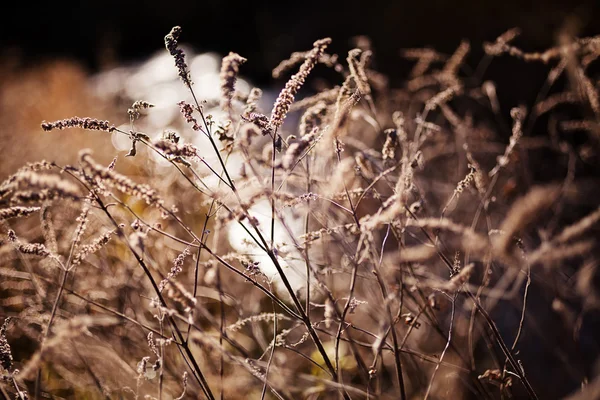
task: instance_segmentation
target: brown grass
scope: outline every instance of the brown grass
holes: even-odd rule
[[[598,353],[598,181],[588,172],[598,166],[598,78],[592,68],[600,50],[600,38],[563,38],[557,47],[537,53],[515,48],[516,29],[485,45],[485,66],[499,56],[548,65],[548,80],[535,104],[499,104],[494,83],[463,72],[471,45],[464,40],[450,56],[425,48],[403,52],[416,65],[403,88],[392,88],[370,65],[375,53],[369,48],[351,49],[346,59],[326,52],[331,39],[316,40],[313,50],[295,53],[272,71],[276,77],[297,69],[271,106],[257,88],[242,93],[235,84],[245,59],[233,52],[222,60],[220,102],[205,103],[178,42],[183,31],[177,26],[164,39],[188,97],[171,107],[181,112],[181,122],[165,121],[161,132],[144,130],[144,121],[156,106],[138,98],[117,117],[101,102],[81,95],[84,76],[63,63],[2,86],[3,117],[14,111],[8,104],[17,92],[39,90],[38,98],[53,98],[53,106],[22,109],[2,126],[4,182],[0,184],[0,313],[4,323],[0,329],[1,393],[5,398],[275,398],[279,399],[554,398],[572,393],[583,396],[598,385],[592,365]],[[319,92],[295,102],[298,92],[326,67],[339,77]],[[126,161],[107,145],[115,134],[132,142]],[[73,104],[67,116],[60,104],[75,95],[84,97],[86,105]],[[15,140],[16,131],[28,132],[36,119],[36,133]],[[49,142],[70,142],[60,153]],[[94,151],[86,148],[87,135],[93,135]],[[78,134],[65,128],[87,129]],[[574,107],[565,115],[565,102]],[[49,161],[22,165],[43,158]]]

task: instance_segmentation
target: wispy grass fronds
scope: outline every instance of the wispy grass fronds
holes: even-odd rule
[[[39,243],[23,243],[17,238],[16,233],[12,230],[8,230],[8,239],[15,247],[18,251],[24,254],[31,255],[35,255],[41,257],[49,257],[53,255],[43,244]]]
[[[159,195],[157,191],[148,185],[135,183],[128,178],[95,162],[91,155],[91,151],[85,150],[80,152],[79,158],[84,168],[91,176],[95,180],[101,182],[109,187],[113,187],[122,192],[139,198],[143,200],[149,205],[160,207],[164,204],[164,200]]]
[[[222,61],[220,74],[221,84],[221,107],[227,111],[231,110],[231,103],[235,90],[235,85],[239,70],[240,65],[246,62],[247,60],[236,53],[230,52],[228,56],[224,57]]]
[[[28,192],[34,194],[38,194],[41,200],[48,198],[65,198],[78,199],[80,196],[80,190],[77,185],[61,176],[46,174],[42,174],[28,170],[24,170],[9,179],[12,182],[3,185],[2,190],[4,194],[13,193],[13,200],[21,192]]]
[[[90,255],[95,253],[105,246],[114,235],[117,231],[112,230],[106,232],[92,241],[90,244],[82,245],[79,250],[75,255],[72,261],[72,265],[78,265]]]
[[[269,122],[269,124],[275,131],[281,126],[291,106],[298,91],[302,86],[310,73],[317,63],[319,58],[331,42],[331,38],[327,38],[316,41],[313,48],[306,56],[304,61],[300,67],[299,72],[292,76],[280,93],[274,105]]]
[[[17,206],[13,207],[0,209],[0,220],[5,220],[13,218],[17,218],[26,217],[40,210],[40,207],[24,207]]]
[[[513,108],[511,111],[511,116],[513,119],[513,123],[512,134],[509,140],[509,143],[505,150],[504,154],[498,157],[496,166],[490,171],[489,176],[491,177],[498,173],[500,169],[504,168],[509,162],[509,157],[510,157],[523,134],[523,124],[525,116],[525,110],[521,108]]]
[[[350,74],[353,78],[361,94],[366,97],[371,95],[371,89],[368,80],[367,74],[365,70],[367,63],[371,56],[371,51],[363,51],[359,49],[353,49],[348,54],[347,60],[350,70]]]
[[[500,251],[507,253],[515,242],[515,238],[521,230],[525,228],[539,217],[541,212],[548,210],[556,201],[560,190],[555,186],[540,186],[532,189],[524,196],[517,200],[508,212],[500,227],[502,233],[499,237],[496,245]]]
[[[175,65],[178,71],[180,77],[182,81],[186,86],[191,87],[192,83],[188,66],[185,60],[185,54],[183,50],[179,48],[178,41],[182,31],[181,27],[176,26],[171,29],[170,33],[166,35],[164,39],[165,45],[170,54],[175,60]]]

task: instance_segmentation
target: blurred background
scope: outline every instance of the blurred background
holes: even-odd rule
[[[134,72],[142,66],[161,65],[155,57],[166,56],[163,38],[175,24],[183,28],[181,42],[191,54],[212,53],[215,61],[233,50],[249,60],[242,66],[241,75],[251,84],[274,92],[265,94],[265,102],[274,97],[284,84],[285,77],[276,82],[271,76],[271,69],[293,52],[310,49],[316,39],[329,36],[334,40],[330,50],[344,58],[347,51],[355,46],[357,36],[363,35],[371,39],[374,52],[373,67],[387,76],[392,87],[403,87],[414,62],[401,58],[401,48],[431,47],[442,53],[452,54],[464,38],[472,43],[466,64],[475,70],[483,57],[482,42],[491,41],[509,28],[518,27],[523,31],[514,44],[528,51],[541,51],[556,44],[558,34],[565,31],[581,37],[600,33],[600,2],[559,0],[453,1],[325,1],[309,0],[301,2],[203,1],[182,0],[174,2],[151,0],[143,2],[106,0],[101,2],[62,1],[58,2],[12,2],[5,7],[0,34],[0,153],[13,156],[1,158],[0,178],[12,173],[25,162],[38,160],[41,156],[61,162],[72,162],[81,147],[104,148],[114,153],[106,138],[89,132],[85,135],[62,134],[43,135],[39,123],[78,115],[107,119],[119,124],[128,120],[124,113],[130,104],[129,93],[113,93],[111,86],[128,85]],[[497,82],[499,101],[507,120],[510,108],[521,104],[532,105],[546,77],[549,68],[538,63],[526,63],[511,57],[499,57],[489,65],[483,78]],[[148,87],[168,78],[176,88],[176,77],[158,77],[148,68],[142,78]],[[98,89],[121,96],[121,102],[97,97]],[[164,61],[164,69],[173,75],[172,60]],[[128,67],[118,79],[114,75],[102,75]],[[212,73],[218,73],[218,66],[211,62]],[[327,70],[318,74],[328,80]],[[206,99],[209,95],[201,90],[199,95]],[[67,142],[73,151],[63,151]],[[148,95],[138,89],[134,95]],[[107,76],[108,80],[93,79],[99,76]],[[170,97],[163,102],[173,105]],[[315,81],[305,86],[309,91]],[[158,62],[149,65],[151,58]]]
[[[555,44],[561,30],[582,37],[600,33],[600,2],[559,0],[453,1],[322,1],[310,0],[301,2],[203,1],[181,0],[174,2],[151,0],[143,2],[106,0],[99,2],[62,1],[58,2],[12,2],[3,9],[5,17],[0,25],[0,105],[0,152],[14,157],[2,157],[1,177],[13,171],[25,162],[39,159],[42,154],[59,162],[70,162],[77,152],[64,152],[61,146],[67,143],[74,148],[107,144],[104,137],[94,142],[93,135],[42,135],[40,121],[61,119],[77,115],[109,119],[116,118],[116,123],[126,122],[127,98],[118,103],[96,98],[98,86],[107,90],[108,83],[101,82],[90,90],[90,77],[127,66],[132,71],[151,58],[166,54],[163,38],[175,24],[183,27],[182,44],[195,54],[212,52],[217,60],[231,50],[249,59],[240,73],[252,85],[279,92],[285,78],[276,82],[271,76],[271,69],[293,52],[310,49],[314,40],[328,36],[334,39],[330,51],[343,57],[354,46],[356,36],[363,35],[370,39],[375,53],[372,67],[388,76],[392,87],[402,87],[414,62],[401,58],[401,48],[431,47],[442,53],[452,54],[462,39],[468,39],[472,46],[466,63],[475,70],[483,55],[482,45],[512,27],[520,27],[523,33],[514,44],[528,51],[541,51]],[[483,78],[495,81],[499,88],[498,97],[507,119],[510,108],[520,104],[531,105],[547,75],[547,67],[536,63],[527,64],[511,57],[499,57],[490,64]],[[110,82],[118,85],[130,82],[131,74]],[[168,72],[174,71],[169,60]],[[327,78],[325,70],[318,75]],[[57,142],[60,137],[69,139]]]
[[[268,82],[271,68],[292,52],[310,48],[313,41],[326,35],[333,38],[332,51],[342,53],[350,46],[349,39],[357,35],[366,35],[371,39],[376,50],[378,67],[393,78],[399,75],[400,48],[430,46],[442,52],[452,53],[463,37],[472,41],[472,57],[477,60],[481,54],[481,42],[493,39],[508,28],[519,27],[524,31],[518,43],[531,50],[547,48],[555,43],[556,34],[567,22],[582,36],[597,34],[600,30],[600,3],[594,0],[580,1],[558,0],[454,1],[432,0],[426,2],[373,0],[322,1],[312,0],[299,2],[209,1],[180,0],[175,2],[152,0],[142,2],[106,0],[95,2],[68,1],[52,2],[34,2],[16,1],[5,7],[5,17],[0,25],[2,60],[11,59],[28,66],[59,57],[76,60],[90,70],[95,71],[130,61],[143,59],[162,48],[162,39],[172,26],[179,25],[184,29],[183,40],[200,52],[213,51],[223,54],[234,51],[251,60],[244,68],[245,73],[261,84]]]

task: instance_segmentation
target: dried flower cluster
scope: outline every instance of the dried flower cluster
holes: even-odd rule
[[[269,124],[275,131],[281,126],[294,100],[295,95],[303,84],[310,73],[317,63],[319,58],[331,42],[330,37],[316,41],[313,45],[313,48],[307,55],[304,61],[300,67],[299,72],[292,76],[280,93],[273,107]]]
[[[108,132],[112,132],[116,129],[114,125],[111,125],[109,121],[100,120],[93,118],[85,117],[87,118],[73,117],[71,118],[65,119],[52,122],[43,122],[41,126],[44,131],[51,131],[57,129],[59,130],[71,128],[78,128],[90,130],[104,131]]]
[[[222,98],[221,99],[221,107],[225,110],[231,110],[231,103],[235,90],[235,85],[240,65],[247,61],[237,53],[230,52],[229,55],[223,58],[220,73]]]
[[[183,50],[178,47],[178,40],[182,30],[180,26],[176,26],[164,37],[165,46],[168,51],[175,61],[175,65],[178,71],[179,76],[184,84],[188,86],[192,86],[192,81],[190,77],[189,69],[185,60],[185,54]]]
[[[0,365],[4,370],[8,371],[12,368],[13,358],[10,346],[6,338],[7,329],[11,319],[10,317],[5,318],[1,327],[0,328]]]
[[[51,256],[51,252],[42,244],[38,243],[21,243],[13,230],[8,230],[8,239],[15,247],[18,251],[24,254],[30,255],[34,255],[42,257],[47,257]]]
[[[138,100],[132,104],[131,108],[128,109],[128,115],[130,116],[131,120],[135,120],[139,118],[141,114],[141,110],[148,109],[154,107],[154,105],[146,101]]]
[[[13,207],[0,209],[0,220],[5,220],[13,218],[17,218],[26,217],[35,212],[39,211],[41,207],[26,207],[17,206]]]

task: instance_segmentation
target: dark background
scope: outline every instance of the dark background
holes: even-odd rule
[[[144,59],[158,51],[165,51],[163,38],[175,24],[184,28],[180,42],[193,47],[197,51],[214,51],[223,55],[232,50],[249,59],[240,73],[261,88],[280,88],[283,82],[274,82],[270,75],[272,68],[295,51],[309,50],[316,39],[329,36],[334,40],[329,50],[343,57],[352,46],[352,36],[365,35],[371,39],[375,53],[373,67],[388,76],[393,87],[403,86],[412,64],[400,56],[400,49],[429,46],[450,55],[464,38],[472,44],[466,64],[474,70],[483,57],[482,43],[491,41],[509,28],[519,27],[523,32],[514,44],[527,51],[542,51],[556,44],[558,32],[566,30],[581,37],[600,34],[600,1],[536,0],[387,1],[323,0],[265,2],[241,1],[161,1],[155,0],[128,2],[108,0],[93,2],[38,2],[17,1],[7,6],[0,28],[0,60],[23,70],[57,58],[75,59],[90,72]],[[497,82],[499,101],[509,122],[509,109],[520,104],[532,105],[547,75],[549,66],[529,64],[507,56],[494,59],[482,78]]]
[[[402,67],[398,49],[408,47],[431,46],[442,52],[451,53],[463,38],[469,39],[473,45],[472,58],[481,55],[481,42],[493,39],[508,28],[519,27],[524,31],[517,44],[532,50],[541,50],[554,44],[556,35],[566,21],[574,21],[581,36],[600,34],[600,6],[597,1],[539,0],[528,1],[518,0],[492,1],[481,0],[453,1],[432,0],[426,1],[295,1],[264,2],[244,1],[146,1],[124,2],[109,0],[105,1],[46,1],[42,2],[14,1],[4,6],[0,40],[0,56],[16,58],[25,65],[56,57],[67,57],[79,60],[92,70],[127,61],[145,58],[163,46],[163,37],[175,24],[183,27],[182,42],[188,43],[199,51],[237,52],[250,60],[244,67],[244,72],[260,84],[267,80],[271,68],[294,51],[309,49],[315,39],[327,36],[334,38],[332,50],[342,54],[350,47],[349,40],[354,35],[366,35],[371,38],[376,52],[377,67],[393,77]]]

